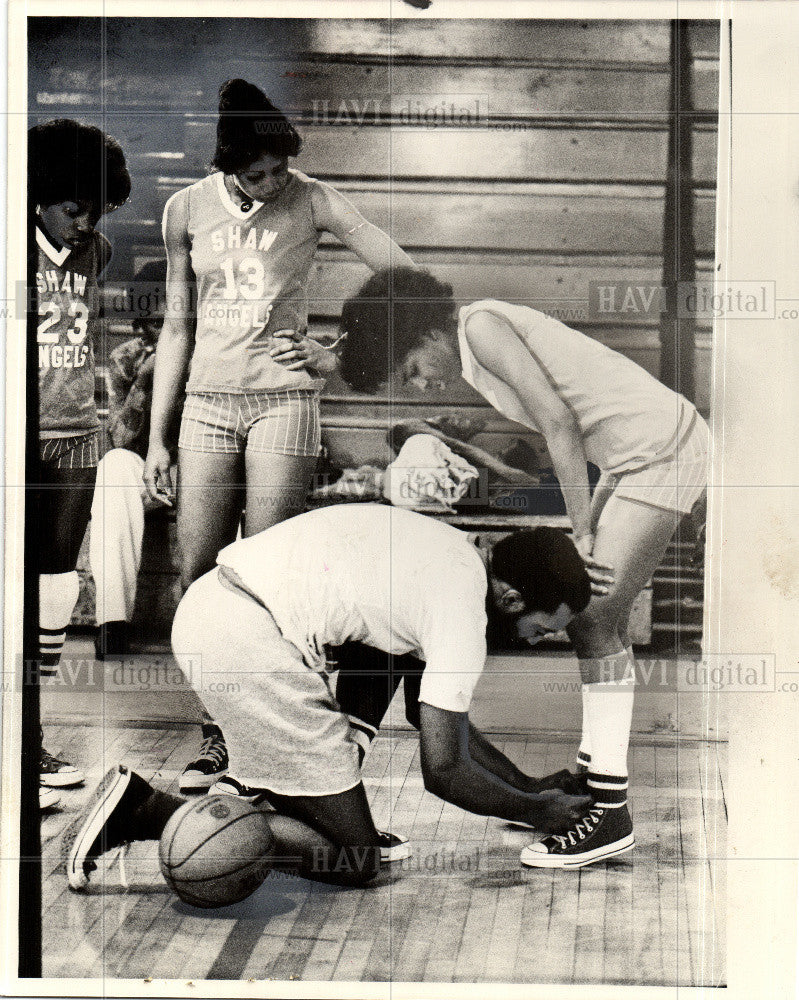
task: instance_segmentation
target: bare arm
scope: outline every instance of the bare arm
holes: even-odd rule
[[[164,216],[163,233],[167,256],[166,307],[164,324],[157,346],[154,376],[149,449],[144,472],[144,478],[149,496],[162,502],[170,502],[175,498],[170,475],[170,462],[167,438],[174,410],[185,386],[186,374],[193,345],[194,329],[194,316],[189,311],[189,304],[193,302],[194,277],[191,265],[185,211],[181,200],[173,199],[167,203]]]
[[[312,198],[314,220],[318,230],[330,232],[357,255],[374,272],[391,267],[416,267],[410,257],[382,230],[365,219],[349,199],[328,184],[317,182],[314,187]]]
[[[468,716],[464,713],[447,711],[421,702],[420,709],[421,766],[426,789],[446,801],[479,815],[491,815],[514,821],[527,823],[541,830],[556,832],[566,828],[583,815],[590,803],[589,797],[571,797],[558,792],[526,792],[517,788],[473,759],[470,753],[470,736]]]
[[[517,767],[470,722],[468,726],[469,736],[469,754],[474,762],[501,779],[506,783],[522,791],[535,792],[539,790],[539,783],[537,779],[524,773]]]
[[[392,267],[415,267],[413,261],[387,234],[364,218],[352,202],[330,185],[316,181],[312,191],[312,212],[317,230],[330,232],[357,255],[373,272]],[[330,375],[338,368],[338,358],[308,335],[290,340],[286,338],[277,343],[270,353],[274,361],[290,370],[313,369],[320,375]]]
[[[465,329],[467,341],[478,363],[511,388],[524,409],[544,436],[563,495],[576,539],[591,534],[590,493],[586,456],[580,430],[572,413],[550,384],[537,362],[502,318],[488,312],[475,312],[468,320]]]

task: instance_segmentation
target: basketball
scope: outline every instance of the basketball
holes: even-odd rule
[[[267,817],[248,802],[224,795],[215,795],[186,803],[171,816],[163,832],[159,847],[160,868],[166,882],[182,901],[198,908],[214,908],[238,902],[252,894],[263,882],[271,869],[274,841]]]

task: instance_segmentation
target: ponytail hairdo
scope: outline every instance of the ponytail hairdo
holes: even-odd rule
[[[278,158],[298,156],[302,143],[301,137],[286,117],[265,95],[259,88],[242,79],[233,79],[222,83],[219,92],[219,115],[217,127],[217,142],[212,168],[227,174],[232,174],[242,171],[265,153]]]

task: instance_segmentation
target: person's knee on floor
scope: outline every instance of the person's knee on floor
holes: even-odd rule
[[[274,867],[291,874],[322,882],[359,887],[367,886],[379,873],[381,861],[379,836],[374,826],[363,786],[359,784],[354,789],[328,796],[285,796],[269,793],[270,804],[277,810],[266,813],[274,839]],[[72,889],[85,888],[92,863],[102,854],[131,841],[159,841],[171,817],[189,800],[155,788],[136,773],[119,766],[108,772],[99,791],[106,801],[100,810],[96,799],[75,820],[65,834],[68,875]]]
[[[343,792],[325,796],[288,796],[269,793],[268,800],[278,813],[268,815],[280,849],[289,854],[299,852],[305,870],[298,873],[322,881],[355,886],[368,885],[381,870],[379,835],[374,825],[363,784]]]

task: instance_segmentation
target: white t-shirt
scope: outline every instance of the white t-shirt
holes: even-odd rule
[[[356,640],[397,655],[412,653],[426,662],[419,700],[449,711],[466,712],[486,660],[486,569],[475,547],[462,531],[417,513],[376,504],[347,504],[323,508],[290,519],[254,536],[233,543],[218,554],[217,563],[233,570],[249,590],[270,610],[284,637],[298,648],[309,665],[318,668],[324,660],[324,646]]]
[[[532,308],[493,300],[483,300],[460,309],[458,337],[464,378],[500,412],[511,419],[540,433],[540,429],[512,389],[481,365],[472,353],[465,335],[465,323],[474,312],[487,311],[505,320],[530,353],[532,363],[537,363],[557,394],[571,411],[582,433],[586,457],[603,471],[616,474],[641,468],[673,453],[681,436],[694,414],[694,406],[628,358],[593,339]]]

